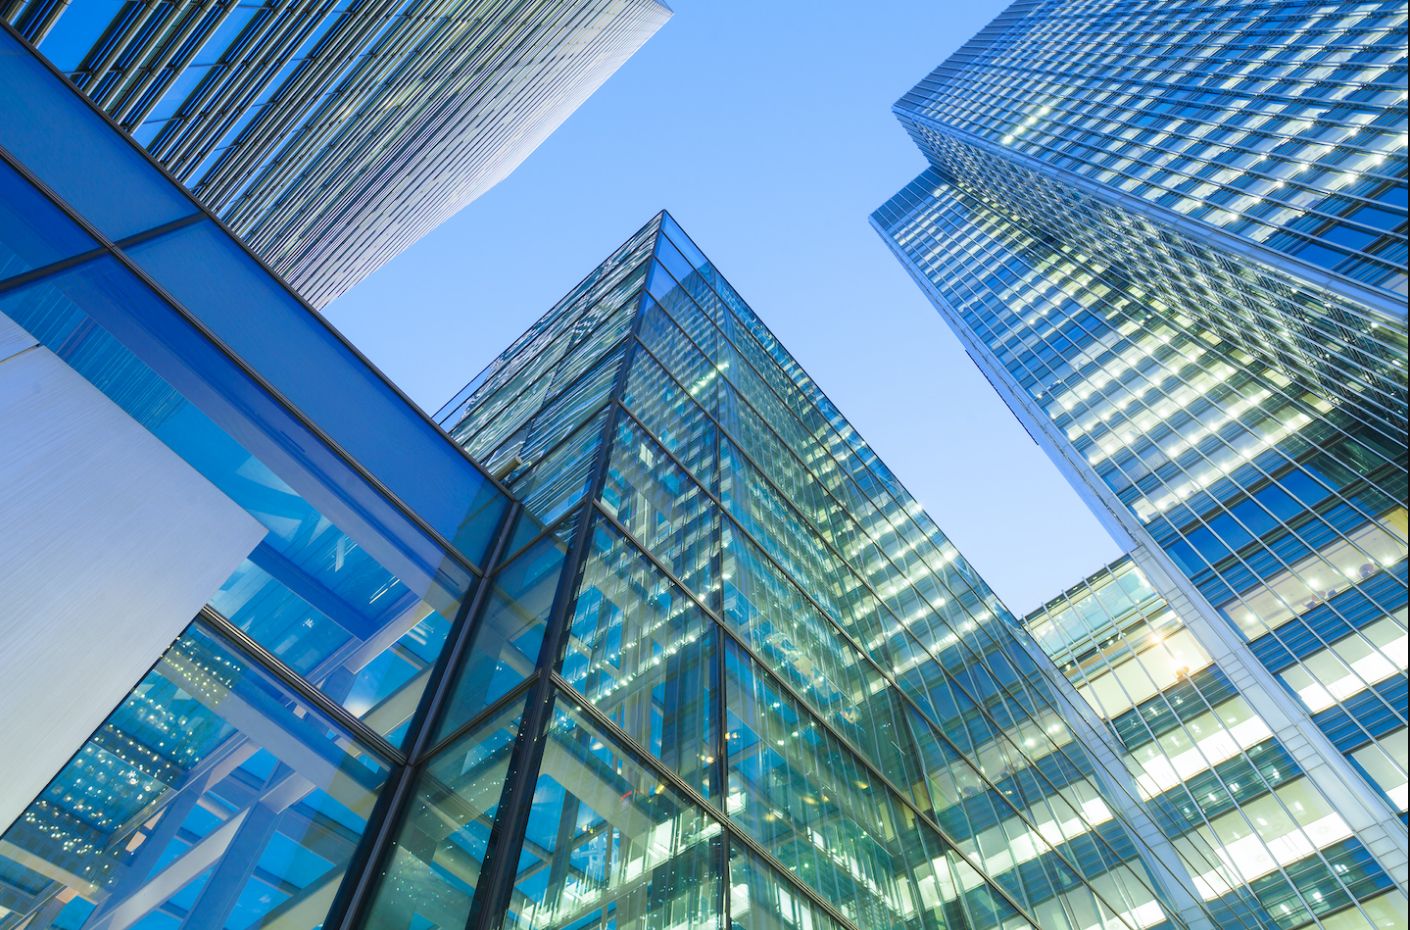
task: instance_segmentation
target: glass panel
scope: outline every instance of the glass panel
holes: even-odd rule
[[[618,424],[602,497],[603,504],[646,550],[651,551],[686,585],[709,604],[715,602],[716,577],[715,560],[718,549],[718,517],[716,509],[703,490],[668,457],[664,449],[624,417]]]
[[[730,849],[730,919],[733,930],[846,930],[845,926],[836,921],[807,897],[793,888],[789,881],[737,842],[732,842]]]
[[[704,795],[713,797],[718,725],[715,703],[718,692],[714,663],[716,627],[694,603],[605,521],[599,521],[577,601],[562,676],[642,745]]]
[[[385,765],[265,675],[249,666],[198,625],[185,632],[2,838],[12,852],[0,865],[28,877],[32,896],[18,908],[23,913],[52,901],[58,927],[97,925],[108,918],[123,926],[183,913],[194,927],[229,928],[284,921],[306,927],[318,924],[327,910],[387,774]]]
[[[437,731],[440,737],[482,712],[534,671],[565,558],[566,545],[557,535],[544,537],[499,571],[482,613],[476,622],[472,640],[463,656],[455,687]]]
[[[624,392],[623,403],[662,444],[673,455],[684,464],[691,475],[704,487],[711,490],[716,490],[715,465],[718,452],[715,428],[692,399],[645,353],[638,353],[633,359],[631,373]],[[699,393],[709,394],[709,387],[704,387]]]
[[[114,131],[80,94],[56,80],[42,62],[9,32],[0,32],[0,85],[6,89],[0,96],[0,140],[7,151],[89,222],[111,239],[119,239],[197,212],[195,204],[179,186],[165,177],[128,138]]]
[[[870,662],[850,645],[794,585],[737,532],[727,526],[724,539],[725,618],[752,649],[767,661],[772,672],[785,680],[808,701],[811,708],[848,740],[867,752],[869,759],[898,787],[907,788],[919,782],[919,768],[910,735],[892,688]],[[917,786],[914,791],[920,801],[925,793]]]
[[[897,925],[939,928],[938,914],[920,909],[921,888],[935,883],[933,859],[940,854],[940,842],[839,741],[753,665],[743,652],[731,644],[726,651],[727,733],[730,783],[727,805],[733,819],[754,840],[772,852],[795,876],[840,908],[844,915],[865,930],[886,930]]]
[[[525,511],[544,523],[551,523],[566,513],[584,497],[592,486],[606,427],[607,410],[589,420],[555,449],[530,467],[513,475],[507,483],[522,503]]]
[[[212,223],[203,221],[142,243],[127,250],[135,262],[262,377],[474,563],[481,561],[508,502],[480,471],[439,430],[426,422],[312,310],[240,249],[235,240]]]
[[[720,824],[591,726],[560,697],[548,735],[511,904],[501,925],[504,930],[567,930],[588,927],[611,927],[615,930],[659,930],[675,926],[704,930],[722,926]]]
[[[524,707],[518,702],[436,756],[418,776],[415,792],[368,911],[365,926],[379,930],[426,930],[430,928],[464,928],[508,769],[509,760]]]
[[[6,164],[0,161],[0,281],[96,247],[96,243],[26,180]]]
[[[165,305],[110,259],[101,259],[0,296],[0,307],[265,527],[264,539],[212,597],[212,605],[333,698],[393,740],[401,738],[459,605],[472,583],[471,574],[404,521],[393,528],[377,518],[398,516],[376,491],[341,470],[324,472],[319,465],[336,466],[326,448],[314,443],[300,448],[294,426],[269,406],[269,398],[223,366],[207,342],[181,340],[191,332],[179,323],[168,334],[176,346],[153,342],[147,330],[161,328]],[[186,360],[173,372],[182,379],[179,391],[89,316],[90,311],[163,362],[178,354]],[[342,529],[345,525],[359,528],[357,539]],[[295,449],[274,444],[272,437],[288,441]]]

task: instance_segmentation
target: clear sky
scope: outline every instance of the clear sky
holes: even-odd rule
[[[868,225],[867,215],[923,168],[923,160],[888,110],[893,101],[1002,9],[1006,0],[674,0],[675,17],[507,180],[329,307],[329,318],[416,401],[432,412],[657,210],[668,208],[1014,611],[1028,611],[1117,556],[1120,552],[975,368],[941,320]]]

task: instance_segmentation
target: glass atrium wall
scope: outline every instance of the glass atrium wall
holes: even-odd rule
[[[501,612],[478,628],[438,729],[448,759],[429,763],[371,904],[372,926],[405,927],[468,917],[472,927],[797,927],[1108,927],[1187,926],[1164,907],[1147,855],[1124,826],[1011,616],[802,370],[666,213],[632,238],[447,405],[437,418],[525,502],[508,546],[508,564],[526,563],[503,602],[525,604],[525,585],[534,584],[533,608]],[[513,772],[501,795],[489,788]]]
[[[8,31],[0,36],[0,319],[33,348],[57,356],[256,521],[265,534],[202,612],[0,839],[0,928],[314,927],[324,922],[346,872],[357,870],[361,837],[379,820],[379,800],[416,750],[414,723],[443,648],[479,590],[488,552],[510,507],[508,497],[451,442],[127,139]],[[139,610],[115,597],[110,606],[111,637],[145,621]],[[0,758],[0,780],[24,759]],[[45,527],[9,527],[6,532],[32,531],[42,546]],[[44,707],[6,708],[6,713],[45,714]],[[70,584],[83,584],[85,566],[75,565]]]
[[[0,0],[0,16],[210,207],[306,299],[320,308],[499,182],[665,22],[671,10],[657,0],[581,0],[555,3],[470,0],[297,0],[285,3],[93,0]]]

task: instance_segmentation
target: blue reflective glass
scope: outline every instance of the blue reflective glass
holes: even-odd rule
[[[377,532],[340,495],[357,491],[347,480],[334,491],[307,470],[307,457],[293,459],[271,442],[268,432],[231,412],[211,389],[220,384],[220,356],[196,339],[183,360],[201,370],[177,372],[185,390],[207,402],[202,410],[82,312],[87,311],[132,333],[132,313],[148,324],[157,323],[164,306],[109,259],[101,259],[0,297],[0,306],[267,528],[264,539],[211,599],[212,606],[380,733],[399,740],[411,720],[449,630],[449,622],[471,585],[471,576],[432,548],[424,568],[408,556],[417,537],[396,537]],[[249,440],[269,457],[255,456],[236,436]],[[228,431],[205,411],[212,410],[235,428]],[[262,395],[246,390],[239,399],[256,402]]]
[[[438,735],[445,735],[491,706],[535,670],[548,618],[556,596],[566,545],[556,536],[550,535],[537,542],[498,572],[480,617],[475,618],[471,642],[459,669],[453,673],[456,682],[440,721]]]
[[[0,866],[36,891],[27,902],[8,897],[5,904],[24,913],[44,906],[55,927],[157,926],[174,912],[187,916],[189,926],[315,926],[326,912],[388,774],[388,767],[270,678],[243,661],[202,628],[194,625],[174,644],[4,836]]]
[[[128,254],[221,341],[416,512],[472,561],[481,561],[508,501],[437,429],[414,414],[405,400],[321,320],[242,250],[233,238],[207,220],[137,245]]]
[[[118,239],[197,212],[195,204],[181,188],[164,177],[137,146],[109,126],[82,96],[54,79],[48,68],[9,32],[0,32],[0,84],[6,91],[0,95],[0,144],[78,213],[109,238]]]
[[[11,277],[94,248],[96,243],[47,199],[7,164],[0,162],[0,282]]]

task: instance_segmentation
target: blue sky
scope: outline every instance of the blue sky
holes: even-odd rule
[[[674,18],[508,179],[328,308],[328,317],[421,406],[434,410],[654,212],[667,207],[1013,609],[1026,612],[1120,554],[1118,549],[991,389],[867,223],[868,214],[923,168],[923,160],[889,112],[891,103],[1006,5],[1005,0],[880,0],[865,5],[827,0],[676,0]]]

